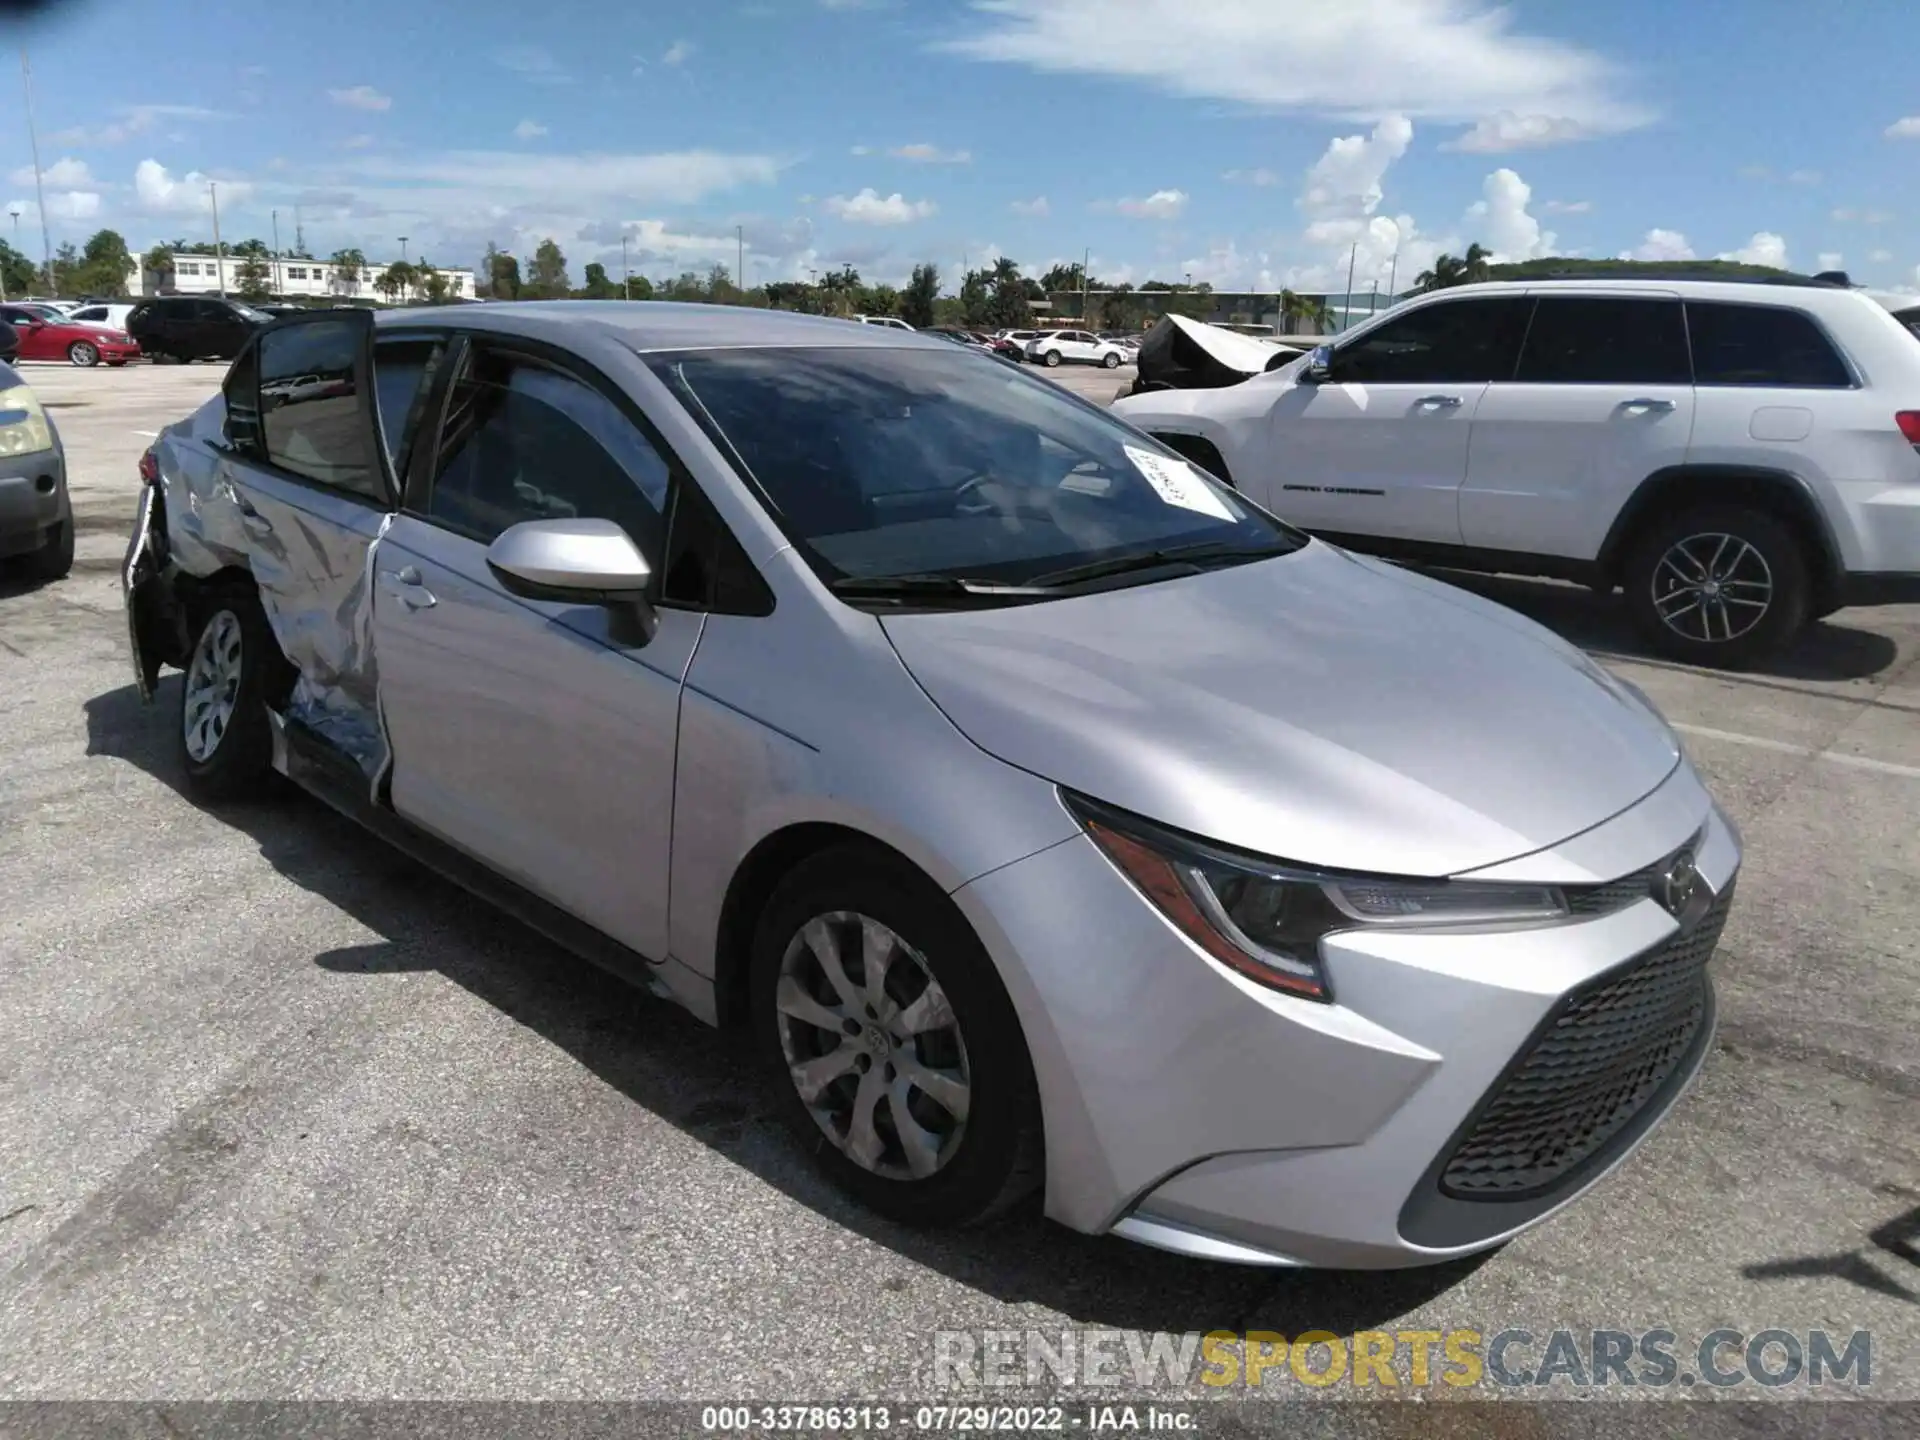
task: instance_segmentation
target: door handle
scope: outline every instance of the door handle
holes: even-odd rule
[[[379,572],[382,589],[396,598],[410,610],[429,608],[437,603],[437,599],[425,586],[419,571],[414,566],[406,566],[397,571],[383,570]]]
[[[1626,410],[1639,410],[1651,413],[1670,413],[1676,409],[1675,402],[1666,399],[1650,398],[1638,398],[1623,402],[1620,408]]]
[[[1436,394],[1422,397],[1415,402],[1416,406],[1429,407],[1443,409],[1455,409],[1460,407],[1463,403],[1460,396]]]

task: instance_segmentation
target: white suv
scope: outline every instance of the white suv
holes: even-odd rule
[[[1056,368],[1064,362],[1094,364],[1112,370],[1134,358],[1124,346],[1087,332],[1071,330],[1039,332],[1025,344],[1025,355],[1030,362]]]
[[[1461,286],[1405,303],[1285,368],[1221,390],[1156,391],[1119,400],[1116,411],[1298,525],[1355,549],[1443,566],[1578,580],[1605,593],[1622,586],[1639,629],[1662,652],[1695,664],[1747,665],[1786,645],[1805,623],[1848,605],[1920,601],[1920,342],[1882,306],[1844,285],[1687,281],[1558,281]]]

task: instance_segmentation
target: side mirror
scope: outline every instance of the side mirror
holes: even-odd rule
[[[1332,379],[1334,350],[1329,346],[1318,346],[1309,353],[1306,364],[1301,373],[1301,379],[1307,383],[1315,384],[1326,383]]]
[[[527,599],[606,605],[628,610],[650,623],[653,612],[646,596],[652,575],[649,564],[625,531],[611,521],[596,519],[557,519],[525,522],[508,528],[493,541],[487,552],[488,566],[508,591]]]

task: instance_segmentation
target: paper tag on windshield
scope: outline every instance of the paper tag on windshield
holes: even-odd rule
[[[1124,447],[1130,460],[1166,503],[1231,522],[1235,517],[1224,501],[1190,463],[1165,457],[1129,445]]]

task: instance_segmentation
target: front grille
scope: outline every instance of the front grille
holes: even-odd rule
[[[1708,1004],[1706,967],[1726,922],[1733,894],[1729,887],[1699,924],[1628,966],[1564,1000],[1556,1017],[1492,1094],[1439,1177],[1442,1191],[1462,1200],[1514,1200],[1548,1189],[1601,1149],[1639,1114],[1688,1054],[1704,1022]]]

